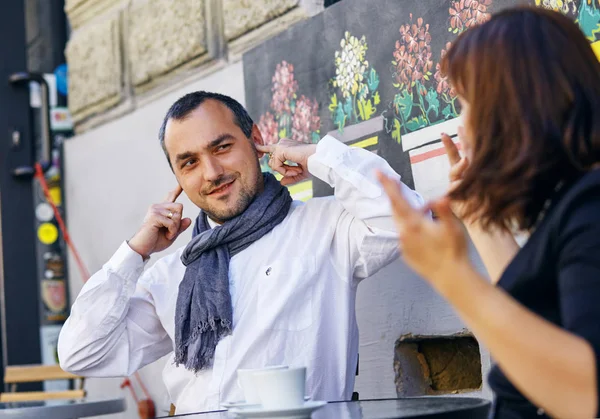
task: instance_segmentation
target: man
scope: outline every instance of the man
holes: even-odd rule
[[[375,170],[399,178],[382,158],[365,150],[350,148],[327,135],[317,146],[284,140],[276,145],[264,145],[260,131],[240,104],[227,96],[197,91],[181,98],[169,109],[160,132],[160,141],[179,185],[162,203],[151,206],[139,231],[84,285],[61,332],[58,347],[61,368],[85,376],[128,376],[140,368],[173,351],[162,376],[178,413],[205,411],[219,408],[222,402],[244,399],[236,382],[236,369],[276,365],[307,366],[307,395],[318,400],[346,400],[351,397],[357,363],[358,337],[354,306],[357,283],[397,258],[397,243],[387,198],[375,178]],[[175,201],[182,190],[202,210],[196,221],[192,241],[144,271],[144,263],[151,254],[165,249],[193,222],[182,216],[183,206]],[[335,197],[315,198],[305,203],[293,202],[284,186],[307,177],[310,173],[335,188]],[[272,175],[260,173],[259,159],[268,152],[270,166],[284,176],[280,185]],[[415,206],[422,206],[421,197],[403,185],[408,200]]]

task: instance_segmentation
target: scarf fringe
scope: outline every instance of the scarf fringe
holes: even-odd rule
[[[183,364],[185,368],[196,373],[210,366],[212,362],[216,348],[216,343],[222,338],[231,334],[231,320],[210,318],[207,321],[203,322],[194,329],[184,344],[176,348],[174,362],[177,367]],[[189,346],[201,338],[213,340],[215,345],[204,345],[200,351],[196,351],[189,358]]]

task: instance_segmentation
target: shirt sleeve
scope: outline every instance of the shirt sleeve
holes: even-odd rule
[[[347,250],[347,258],[344,258],[343,263],[353,265],[353,278],[360,280],[372,275],[377,271],[394,260],[398,255],[398,242],[389,200],[375,176],[376,169],[400,182],[400,177],[383,158],[372,152],[360,148],[350,147],[330,136],[326,136],[317,144],[317,151],[308,159],[308,168],[311,174],[325,182],[334,188],[335,202],[342,207],[338,217],[335,241],[337,248]],[[401,182],[402,193],[413,207],[422,207],[424,202],[420,195]]]
[[[598,415],[600,416],[600,289],[600,193],[597,187],[595,191],[596,196],[588,195],[582,196],[574,204],[568,214],[562,217],[565,223],[560,229],[559,237],[558,278],[558,287],[562,322],[565,329],[585,339],[592,347],[595,354],[599,409]]]
[[[91,377],[129,376],[135,371],[172,351],[172,341],[164,329],[156,312],[151,294],[142,284],[148,281],[151,272],[144,273],[144,263],[141,256],[131,249],[127,243],[123,243],[110,260],[86,282],[73,305],[69,317],[61,330],[58,342],[58,353],[61,369],[75,374]]]

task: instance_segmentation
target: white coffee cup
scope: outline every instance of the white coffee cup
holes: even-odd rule
[[[246,369],[237,369],[237,382],[243,393],[245,402],[251,404],[261,404],[261,400],[258,394],[254,377],[255,373],[277,370],[287,369],[289,367],[282,365],[272,366],[262,368]]]
[[[299,407],[304,405],[306,371],[305,367],[256,372],[254,378],[256,389],[262,405],[266,409],[281,409]]]

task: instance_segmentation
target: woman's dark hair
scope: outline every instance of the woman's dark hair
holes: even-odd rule
[[[470,105],[469,120],[464,122],[471,130],[473,152],[472,159],[460,185],[450,193],[450,198],[465,202],[466,217],[479,219],[485,228],[492,226],[509,228],[516,224],[519,229],[528,230],[534,226],[546,200],[551,197],[557,184],[574,180],[600,161],[600,65],[588,41],[574,22],[559,13],[539,8],[521,7],[498,12],[488,21],[461,34],[441,61],[442,69],[458,93]]]

